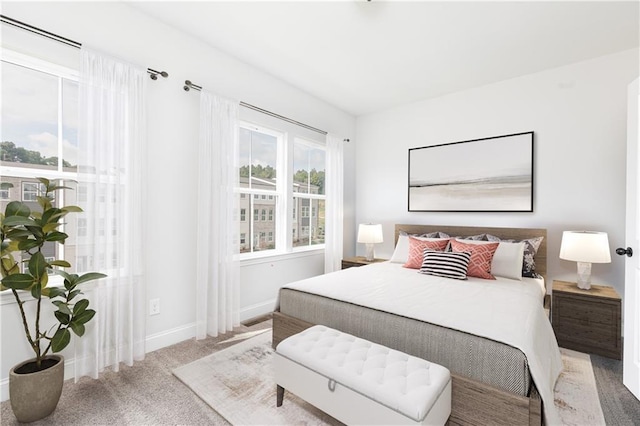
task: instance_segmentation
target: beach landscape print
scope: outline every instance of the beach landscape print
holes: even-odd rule
[[[508,135],[409,149],[409,172],[408,211],[533,212],[533,132]]]

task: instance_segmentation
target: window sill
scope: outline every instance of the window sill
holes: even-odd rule
[[[324,253],[325,248],[323,246],[316,248],[306,248],[298,249],[292,252],[286,253],[281,253],[265,254],[258,257],[250,257],[240,259],[240,267],[255,265],[258,264],[269,263],[299,258],[315,256]]]

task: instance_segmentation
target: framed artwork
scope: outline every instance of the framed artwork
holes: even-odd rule
[[[533,212],[534,156],[534,132],[513,134],[409,149],[408,156],[409,167],[408,180],[408,210],[415,212],[529,212]]]

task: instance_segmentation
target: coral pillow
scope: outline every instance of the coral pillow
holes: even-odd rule
[[[451,250],[455,252],[467,252],[471,253],[471,258],[467,272],[467,276],[475,277],[494,280],[496,278],[491,273],[492,260],[495,252],[497,250],[499,243],[479,244],[470,244],[451,239]]]
[[[444,251],[450,241],[447,239],[432,241],[419,239],[409,236],[409,250],[407,262],[402,266],[406,268],[419,269],[422,264],[424,256],[424,250],[426,249],[440,251]]]

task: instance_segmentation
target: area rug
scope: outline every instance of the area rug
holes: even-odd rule
[[[590,355],[562,348],[561,352],[564,370],[561,374],[556,384],[554,399],[564,425],[579,426],[593,426],[606,425],[596,386]]]
[[[233,425],[341,425],[341,423],[290,393],[286,394],[283,407],[275,407],[276,395],[276,387],[273,376],[272,364],[271,331],[268,331],[206,357],[175,369],[172,373],[222,416]],[[599,401],[590,359],[588,355],[577,352],[561,349],[565,369],[556,386],[555,402],[565,425],[604,425],[604,419]]]

